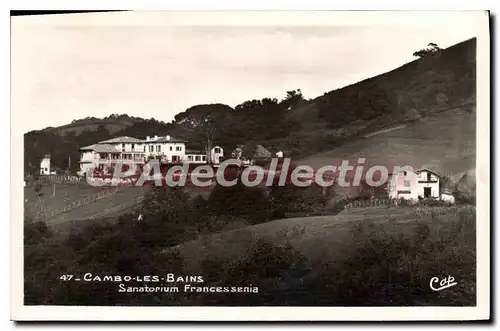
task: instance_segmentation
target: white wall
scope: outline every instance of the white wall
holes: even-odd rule
[[[430,188],[431,190],[431,197],[435,198],[439,198],[440,194],[439,187],[439,177],[432,173],[427,171],[423,171],[419,173],[417,187],[418,196],[420,196],[424,199],[424,188]]]
[[[411,172],[401,172],[398,174],[394,174],[389,184],[389,193],[388,191],[389,198],[395,199],[399,199],[418,200],[417,181],[418,177],[415,173]],[[408,191],[410,193],[402,193]]]
[[[89,171],[90,171],[94,169],[96,165],[93,163],[80,163],[80,170],[78,174],[82,176]]]
[[[441,195],[441,200],[445,201],[446,202],[453,203],[451,204],[455,203],[455,199],[453,195],[450,193],[444,193],[442,194]]]
[[[97,155],[92,151],[82,151],[80,159],[80,162],[94,162],[94,161],[98,155]]]

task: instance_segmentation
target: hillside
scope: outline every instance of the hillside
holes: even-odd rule
[[[378,107],[387,113],[376,114],[380,116],[387,115],[396,116],[398,120],[418,119],[419,115],[431,114],[436,110],[469,102],[475,102],[476,50],[476,39],[474,38],[442,50],[438,55],[421,58],[393,70],[329,92],[312,100],[302,107],[298,107],[291,112],[290,116],[298,120],[307,127],[323,128],[327,123],[316,120],[321,117],[328,118],[328,115],[341,112],[343,105],[335,102],[348,97],[354,111],[360,113],[370,113],[365,109],[354,109],[363,98],[363,94],[367,94],[371,90],[376,90],[378,98],[373,98],[368,106],[372,108]],[[387,106],[384,110],[382,106]]]
[[[203,260],[209,258],[230,261],[244,256],[246,251],[261,239],[270,241],[277,245],[283,245],[287,240],[299,251],[313,261],[324,263],[328,261],[339,259],[345,254],[346,247],[354,245],[352,229],[357,222],[362,222],[366,226],[384,225],[385,229],[394,233],[407,234],[412,232],[416,223],[427,216],[419,215],[416,208],[410,207],[406,208],[382,206],[378,207],[371,207],[348,209],[336,215],[293,218],[282,219],[243,228],[210,235],[201,236],[199,239],[191,241],[167,249],[163,252],[178,252],[186,264],[186,270],[193,273],[199,272],[203,270],[200,264]],[[455,218],[449,215],[455,216],[468,212],[468,207],[442,213],[437,212],[439,208],[435,209],[436,213],[436,218],[444,222],[452,222]]]
[[[365,165],[384,165],[390,167],[408,165],[418,168],[427,167],[451,177],[455,183],[467,173],[475,170],[476,145],[475,66],[475,38],[445,49],[441,55],[417,60],[392,71],[326,94],[295,110],[289,115],[302,122],[303,130],[299,133],[294,133],[295,139],[300,140],[302,145],[313,146],[309,155],[300,154],[299,162],[318,168],[326,164],[339,165],[342,160],[348,160],[356,166],[358,158],[366,158]],[[331,112],[342,111],[336,108],[328,109],[317,105],[325,105],[328,99],[335,99],[345,95],[351,95],[353,102],[357,100],[354,96],[375,87],[379,93],[391,95],[390,102],[396,100],[391,108],[387,108],[387,113],[370,120],[359,119],[337,128],[327,121],[321,121],[320,117]],[[314,141],[318,141],[319,148],[314,145]]]
[[[404,124],[410,124],[424,120],[428,117],[433,117],[441,111],[460,107],[466,105],[465,109],[474,113],[475,107],[476,65],[476,38],[455,45],[443,50],[437,55],[421,58],[391,71],[327,93],[293,109],[288,115],[289,119],[300,124],[300,130],[295,130],[287,139],[289,143],[282,141],[277,142],[278,145],[288,145],[289,154],[303,158],[319,152],[328,151],[346,142],[355,140],[370,133]],[[460,112],[458,116],[467,115],[467,112]],[[472,115],[466,118],[472,119]]]
[[[349,160],[351,164],[356,165],[358,158],[366,158],[365,165],[384,165],[388,167],[410,165],[417,168],[428,167],[444,175],[454,175],[458,173],[463,173],[475,168],[476,147],[475,142],[476,124],[475,113],[470,109],[475,106],[467,105],[468,106],[454,108],[431,116],[411,124],[365,138],[361,137],[347,142],[341,146],[324,152],[317,153],[301,160],[301,163],[308,164],[315,169],[327,164],[340,165],[342,160]]]
[[[287,97],[281,100],[267,98],[244,101],[235,107],[210,105],[196,105],[177,115],[173,122],[167,123],[120,115],[112,115],[102,119],[88,118],[60,127],[30,132],[25,135],[25,173],[35,173],[41,158],[46,153],[52,154],[52,163],[56,168],[76,171],[78,167],[79,147],[122,135],[142,137],[153,134],[170,134],[188,140],[191,148],[202,148],[206,141],[202,131],[186,127],[184,123],[199,123],[201,117],[221,109],[225,112],[222,116],[214,115],[216,128],[213,142],[223,147],[228,153],[239,145],[251,144],[263,146],[273,153],[280,150],[295,160],[306,160],[311,163],[323,159],[327,160],[333,155],[365,155],[373,160],[375,154],[382,158],[388,158],[387,152],[399,155],[410,155],[415,146],[419,151],[414,160],[404,161],[435,166],[446,172],[454,173],[472,169],[467,166],[460,166],[458,170],[448,169],[459,158],[474,159],[473,143],[475,134],[476,39],[474,38],[409,63],[391,71],[327,93],[312,100],[305,100],[299,91],[287,91]],[[440,161],[439,156],[454,152],[455,156]],[[431,147],[426,141],[438,141]],[[182,121],[187,117],[191,117],[191,121]],[[379,148],[386,148],[386,152],[381,152]],[[467,128],[461,133],[463,125]]]
[[[143,121],[141,118],[131,117],[127,115],[113,115],[103,118],[99,118],[91,117],[83,119],[75,120],[71,123],[57,127],[50,127],[43,130],[60,135],[66,135],[71,132],[74,132],[75,135],[79,135],[84,131],[96,131],[99,127],[103,127],[107,130],[112,134],[131,126],[135,123]]]

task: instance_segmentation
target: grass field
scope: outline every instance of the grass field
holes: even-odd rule
[[[342,160],[349,160],[351,164],[356,165],[358,158],[366,158],[365,165],[385,165],[390,168],[397,166],[410,165],[418,168],[423,167],[428,167],[443,174],[454,174],[464,172],[475,168],[476,145],[476,126],[475,113],[465,109],[458,108],[436,114],[417,123],[406,127],[381,133],[367,138],[362,138],[346,143],[342,146],[329,151],[316,154],[299,161],[302,164],[307,164],[316,169],[326,164],[339,165]]]
[[[110,220],[119,216],[125,213],[132,212],[140,207],[140,198],[151,188],[147,187],[141,187],[125,186],[119,188],[115,193],[91,203],[54,216],[47,216],[47,224],[51,227],[64,232],[70,228],[80,228],[94,219],[106,219]],[[54,194],[54,185],[44,185],[41,190],[43,194],[42,198],[49,215],[51,210],[59,209],[75,201],[95,195],[102,190],[100,188],[91,186],[81,182],[79,185],[69,184],[55,184],[55,196]],[[34,216],[40,209],[40,204],[37,198],[37,193],[32,186],[24,188],[25,208],[25,213],[28,219]],[[207,198],[213,188],[204,188],[186,187],[185,192],[193,197],[200,195]],[[108,191],[113,187],[107,187]]]
[[[206,258],[230,260],[243,256],[248,249],[260,239],[266,239],[279,246],[289,241],[292,246],[313,261],[336,260],[343,256],[347,247],[352,247],[352,227],[358,223],[368,226],[383,226],[385,230],[398,234],[403,234],[411,232],[418,221],[431,215],[438,222],[452,222],[462,208],[455,207],[451,209],[444,207],[435,207],[428,209],[424,215],[415,207],[378,206],[376,207],[353,208],[332,216],[318,216],[282,219],[217,234],[203,236],[196,240],[182,244],[167,250],[179,252],[185,261],[187,270],[194,272],[200,271],[201,267],[199,263]]]

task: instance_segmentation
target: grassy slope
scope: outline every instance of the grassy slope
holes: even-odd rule
[[[289,239],[291,244],[303,254],[313,261],[335,260],[343,256],[347,248],[353,246],[351,228],[357,221],[365,224],[386,224],[386,229],[398,233],[404,233],[415,230],[411,225],[421,218],[413,207],[393,207],[381,206],[352,209],[344,211],[338,215],[330,216],[321,216],[283,219],[202,237],[196,240],[184,243],[167,250],[179,252],[184,259],[188,271],[201,272],[200,262],[208,257],[230,261],[245,255],[246,251],[261,238],[267,239],[278,245]],[[449,220],[446,215],[442,215],[438,218]]]
[[[104,125],[107,130],[112,134],[125,128],[133,125],[137,121],[130,118],[121,118],[111,119],[107,118],[105,119],[83,120],[79,120],[74,123],[72,123],[57,127],[52,127],[44,130],[62,135],[66,134],[72,130],[77,135],[86,130],[91,131],[97,130],[99,126]]]
[[[366,158],[366,165],[385,165],[391,168],[396,165],[411,165],[415,167],[429,167],[443,174],[453,174],[465,172],[475,168],[475,136],[476,126],[475,113],[467,111],[461,108],[455,108],[435,115],[419,122],[394,130],[382,133],[366,138],[360,138],[328,151],[319,153],[303,159],[300,163],[307,164],[317,168],[327,164],[339,165],[342,160],[348,160],[353,164],[357,164],[358,158]]]
[[[56,215],[47,219],[47,224],[52,227],[58,232],[64,231],[71,227],[81,227],[95,219],[115,219],[122,214],[133,211],[140,206],[140,197],[150,189],[147,187],[125,187],[119,188],[115,194],[108,196],[89,204],[73,209],[68,212]],[[63,184],[56,184],[56,195],[53,197],[53,185],[46,185],[42,189],[44,203],[49,215],[51,210],[59,209],[77,200],[92,196],[98,193],[101,189],[98,187],[93,187],[81,182],[79,185]],[[39,209],[38,202],[34,188],[27,187],[24,191],[25,207],[27,216],[34,216]],[[186,193],[193,197],[200,195],[207,198],[210,193],[212,188],[198,189],[188,186],[186,189]]]
[[[441,56],[434,58],[423,58],[406,64],[393,70],[329,92],[312,100],[303,106],[293,110],[289,116],[301,122],[306,130],[315,129],[325,129],[325,123],[318,120],[318,104],[328,94],[334,95],[344,90],[350,90],[354,95],[375,86],[396,98],[396,105],[392,110],[391,117],[397,121],[404,120],[411,110],[417,110],[422,115],[432,114],[435,110],[475,100],[476,39],[473,38],[452,46],[444,50]],[[462,89],[457,94],[452,94],[457,91],[447,89],[452,86]],[[448,100],[438,97],[439,93],[444,93]],[[390,118],[384,118],[384,121],[390,121]],[[332,108],[332,113],[336,110]]]
[[[428,165],[446,173],[462,172],[473,168],[475,132],[475,87],[476,39],[471,39],[444,50],[441,56],[413,61],[394,70],[327,93],[292,111],[289,116],[301,124],[302,128],[292,134],[293,138],[299,145],[300,157],[314,166],[321,165],[334,159],[359,156],[369,158],[368,162],[380,164],[391,163],[409,163],[419,166]],[[393,101],[393,105],[389,112],[369,121],[358,120],[336,129],[330,128],[320,116],[318,106],[330,96],[341,95],[348,95],[352,98],[374,87],[390,96]],[[360,137],[395,126],[405,125],[408,127],[364,139]],[[327,146],[338,141],[346,141],[341,148]],[[334,103],[329,112],[336,112]]]
[[[89,218],[94,218],[114,216],[121,214],[121,209],[130,206],[136,205],[135,199],[139,197],[143,192],[142,188],[138,187],[121,187],[115,194],[105,197],[90,204],[79,207],[67,212],[48,218],[47,222],[49,226],[58,226],[58,230],[63,228],[59,226],[68,223],[82,222],[86,223]],[[45,186],[42,191],[44,194],[45,207],[47,211],[64,207],[64,206],[80,199],[92,196],[99,192],[101,188],[93,187],[82,183],[79,185],[65,185],[56,184],[56,196],[52,197],[53,191],[53,186]],[[28,215],[33,214],[35,210],[38,210],[37,205],[36,195],[33,188],[25,188],[25,207]]]

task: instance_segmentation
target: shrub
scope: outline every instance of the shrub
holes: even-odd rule
[[[52,236],[52,233],[44,221],[32,221],[26,220],[24,227],[24,245],[31,245],[39,243],[44,241]]]
[[[309,272],[303,256],[288,243],[279,246],[262,238],[239,259],[232,262],[210,259],[204,260],[202,264],[205,273],[209,275],[208,280],[222,286],[258,286],[258,293],[222,294],[218,296],[208,294],[202,298],[202,305],[270,305],[277,303],[290,302],[300,288],[300,284],[291,280],[301,277]]]
[[[217,216],[225,215],[229,215],[241,217],[248,219],[254,224],[265,222],[270,219],[271,211],[270,201],[265,190],[257,187],[247,187],[239,181],[236,185],[229,187],[225,187],[218,184],[209,196],[210,212]]]
[[[308,278],[305,283],[308,292],[314,294],[316,305],[353,306],[451,305],[470,306],[475,304],[475,212],[463,211],[455,215],[449,214],[443,216],[453,218],[445,222],[434,222],[435,215],[429,215],[428,218],[416,224],[412,232],[403,236],[401,230],[387,225],[376,227],[364,226],[357,222],[352,229],[354,246],[350,248],[345,259],[334,263],[325,263],[318,268],[314,267],[315,274]],[[446,278],[449,274],[460,280],[458,285],[447,291],[436,293],[429,288],[429,282],[432,277]]]

